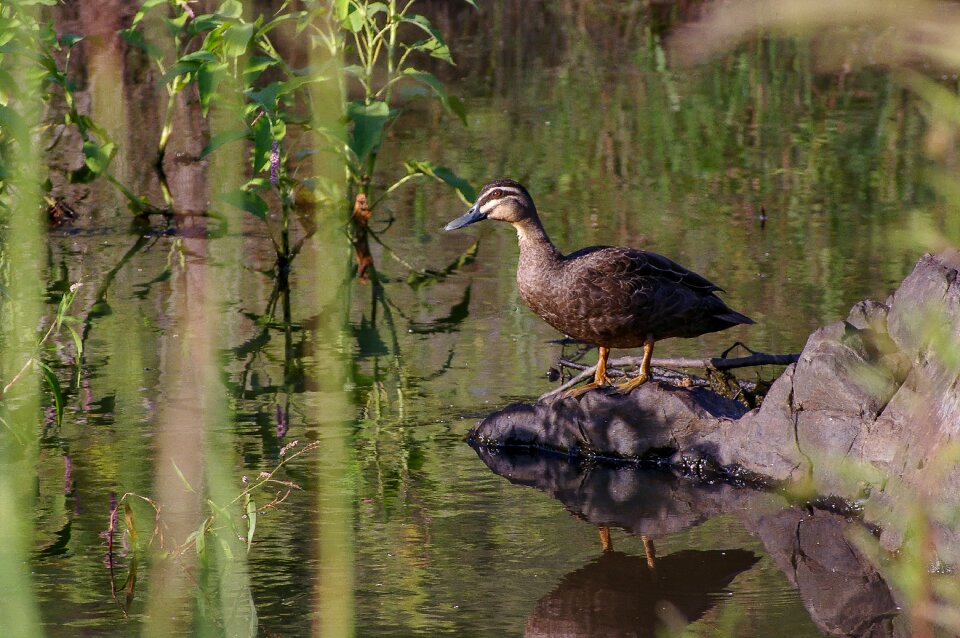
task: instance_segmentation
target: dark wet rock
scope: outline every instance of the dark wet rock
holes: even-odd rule
[[[847,318],[818,330],[810,336],[797,363],[788,367],[772,386],[759,409],[744,413],[740,406],[705,389],[685,389],[659,383],[647,383],[626,396],[610,390],[593,391],[582,397],[511,406],[486,418],[471,432],[471,440],[488,446],[540,448],[575,457],[615,458],[624,461],[658,460],[712,478],[719,475],[788,484],[802,481],[819,493],[862,502],[867,518],[885,527],[883,542],[895,549],[902,541],[905,502],[912,503],[911,494],[922,493],[933,502],[956,501],[960,491],[960,468],[940,463],[934,476],[929,467],[960,438],[960,277],[960,255],[925,255],[887,302],[865,301],[854,305]],[[960,547],[951,529],[937,529],[938,537]]]

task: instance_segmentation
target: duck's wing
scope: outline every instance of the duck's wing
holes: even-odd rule
[[[699,294],[709,294],[723,289],[700,275],[661,255],[655,253],[636,249],[619,247],[594,246],[577,251],[567,256],[567,260],[579,262],[584,273],[591,273],[597,282],[609,277],[624,281],[632,281],[641,287],[647,287],[654,281],[679,285]]]

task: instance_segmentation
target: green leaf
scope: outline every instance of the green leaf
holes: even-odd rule
[[[199,159],[202,159],[222,146],[234,141],[247,138],[248,133],[247,129],[235,129],[221,132],[215,135],[204,148],[199,155]]]
[[[104,173],[107,169],[116,152],[116,147],[114,143],[110,142],[101,145],[89,140],[83,143],[83,151],[85,158],[85,164],[94,175],[98,176]]]
[[[416,15],[412,16],[406,16],[401,19],[404,22],[415,25],[431,37],[427,39],[410,46],[413,48],[427,52],[432,56],[444,60],[450,64],[454,63],[448,47],[441,32],[434,27],[427,18],[421,15]]]
[[[205,538],[207,521],[204,521],[196,532],[195,543],[195,547],[197,555],[202,557],[205,553]]]
[[[378,101],[368,105],[358,102],[351,102],[347,107],[347,119],[354,124],[348,136],[348,145],[361,164],[365,163],[368,156],[379,148],[382,141],[384,129],[391,117],[390,109],[386,103]]]
[[[201,66],[197,72],[197,85],[199,98],[203,115],[207,116],[210,104],[212,99],[216,94],[217,89],[222,80],[225,76],[228,66],[224,63],[212,63]]]
[[[451,169],[441,166],[439,166],[429,161],[406,161],[405,165],[408,175],[419,174],[423,174],[445,183],[456,189],[461,198],[465,203],[470,204],[474,202],[476,198],[476,191],[469,181],[457,175]]]
[[[176,463],[172,458],[171,463],[178,477],[189,492],[196,493],[185,476],[180,469]]]
[[[131,546],[136,548],[138,536],[137,528],[135,522],[134,513],[128,502],[124,501],[124,520],[128,531],[130,535]]]
[[[225,0],[216,11],[217,14],[223,17],[233,19],[238,19],[242,16],[243,6],[239,0]]]
[[[139,9],[136,13],[132,22],[131,27],[132,28],[136,26],[140,23],[148,12],[155,7],[161,5],[166,4],[168,0],[144,0]]]
[[[56,413],[57,424],[59,427],[62,423],[64,404],[64,396],[58,378],[51,368],[46,363],[38,362],[40,370],[44,378],[54,397]]]
[[[75,34],[71,34],[64,34],[58,39],[59,45],[67,47],[72,47],[84,39],[84,36]]]
[[[247,552],[249,553],[254,537],[257,519],[257,510],[254,500],[247,495],[246,512],[248,521],[247,538]]]
[[[262,220],[266,220],[267,213],[269,208],[266,202],[259,195],[247,191],[240,190],[220,194],[216,198],[252,214]]]
[[[434,93],[447,111],[455,115],[466,125],[466,112],[463,103],[457,98],[453,98],[448,95],[442,82],[431,73],[410,68],[404,70],[404,76],[408,77],[432,89]]]
[[[338,0],[337,5],[337,15],[340,22],[343,27],[353,33],[359,32],[363,27],[365,22],[365,18],[364,14],[353,2]]]
[[[254,23],[238,23],[230,26],[224,34],[223,47],[223,51],[226,56],[233,58],[238,57],[246,52],[249,43],[254,33]]]
[[[269,167],[272,148],[274,139],[271,123],[267,117],[261,117],[254,126],[254,144],[252,165],[254,173],[259,173],[265,170]]]

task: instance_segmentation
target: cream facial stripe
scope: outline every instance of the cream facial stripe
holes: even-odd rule
[[[504,200],[511,196],[523,196],[523,192],[514,187],[506,186],[491,188],[488,193],[498,190],[501,192],[501,196],[497,198],[486,199],[487,193],[480,197],[479,211],[483,214],[487,214],[499,205]]]

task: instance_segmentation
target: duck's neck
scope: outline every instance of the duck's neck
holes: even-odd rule
[[[550,262],[561,259],[561,255],[550,240],[539,219],[534,216],[513,224],[517,232],[520,251],[520,258],[521,262],[529,260],[540,262]]]

